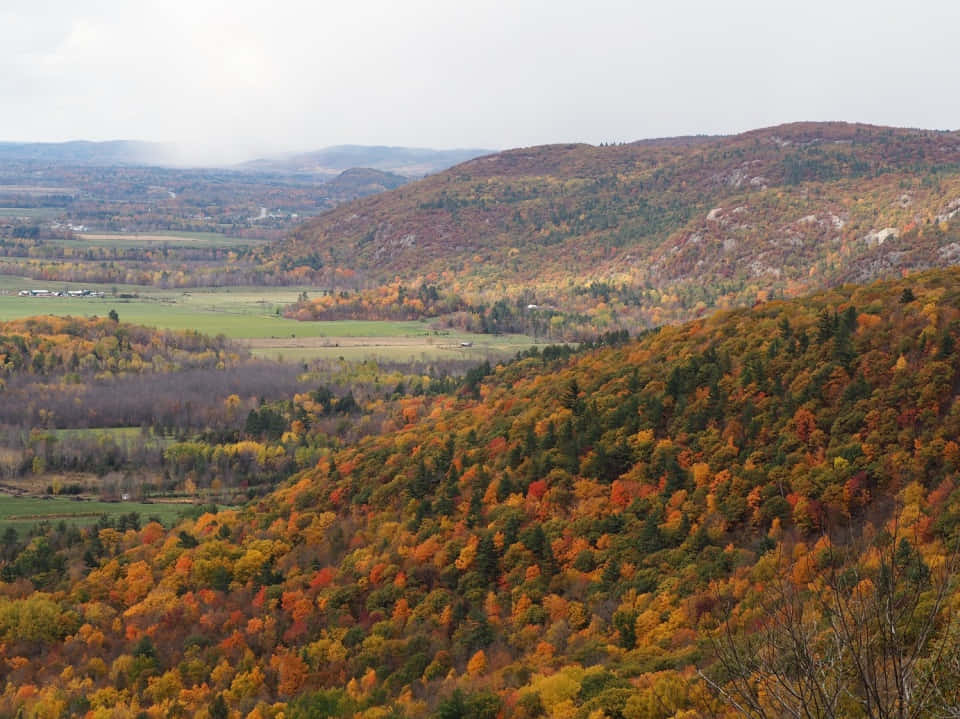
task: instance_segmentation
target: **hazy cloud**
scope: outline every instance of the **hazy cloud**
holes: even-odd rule
[[[213,157],[349,143],[502,147],[561,141],[626,141],[648,136],[726,132],[800,119],[837,119],[940,128],[960,127],[955,40],[960,2],[922,0],[907,4],[887,1],[782,3],[765,0],[642,2],[582,2],[391,0],[354,0],[350,2],[173,0],[7,0],[0,12],[0,139],[40,140],[129,138],[185,142]]]

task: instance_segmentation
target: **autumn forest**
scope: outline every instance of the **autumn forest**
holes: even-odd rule
[[[960,713],[960,268],[960,135],[836,123],[801,123],[727,137],[698,137],[607,146],[565,145],[506,151],[348,199],[305,223],[239,244],[205,235],[197,246],[138,243],[81,247],[40,218],[0,223],[0,273],[21,282],[116,284],[109,315],[57,313],[57,300],[6,292],[0,312],[35,302],[34,316],[0,315],[0,717],[122,717],[437,719],[951,718]],[[473,333],[419,358],[356,357],[337,344],[334,354],[275,359],[258,352],[258,336],[164,326],[162,318],[203,287],[236,294],[290,287],[297,300],[257,309],[257,321],[306,337],[312,328],[353,322],[364,331],[413,325],[433,344],[452,332]],[[150,310],[157,326],[126,321],[123,300],[158,289],[178,291]],[[467,354],[481,337],[523,339],[508,356]]]

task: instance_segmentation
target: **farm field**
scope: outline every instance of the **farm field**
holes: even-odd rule
[[[47,243],[66,247],[99,247],[123,249],[164,246],[177,247],[212,248],[219,247],[245,247],[266,244],[266,240],[251,238],[232,237],[212,232],[165,232],[151,233],[80,233],[72,240],[48,240]]]
[[[286,336],[299,333],[320,336],[328,333],[316,328],[311,332],[311,323],[302,323],[284,318],[276,312],[295,300],[303,288],[218,288],[185,290],[167,290],[125,285],[107,285],[55,282],[0,276],[0,321],[42,314],[89,316],[104,316],[115,308],[123,321],[169,329],[191,329],[213,335],[222,334],[231,338]],[[22,297],[16,294],[21,289],[75,290],[84,289],[106,293],[105,297]],[[136,296],[130,297],[116,296],[124,294]]]
[[[386,321],[356,320],[301,322],[283,317],[280,313],[285,305],[295,302],[301,292],[315,292],[316,288],[292,287],[270,288],[254,287],[206,288],[186,290],[166,290],[125,285],[100,285],[85,283],[47,282],[0,275],[0,321],[45,314],[104,317],[114,308],[122,321],[174,330],[192,330],[242,341],[256,356],[287,361],[307,361],[318,358],[414,360],[446,358],[475,358],[479,361],[507,357],[536,343],[533,338],[520,335],[483,335],[460,332],[435,331],[426,321]],[[16,293],[23,289],[74,290],[85,289],[106,293],[105,297],[21,297]]]
[[[473,335],[467,333],[423,330],[423,325],[417,322],[407,323],[369,322],[367,327],[356,327],[360,330],[391,329],[389,325],[399,325],[397,334],[363,336],[337,335],[283,339],[251,339],[242,341],[255,356],[282,361],[306,361],[319,358],[358,361],[375,358],[398,361],[430,361],[440,359],[474,359],[479,363],[486,359],[493,360],[511,358],[518,352],[535,344],[531,337],[513,335]],[[359,321],[339,323],[323,323],[333,325],[359,325]],[[408,329],[402,326],[407,324],[420,326]]]
[[[55,436],[57,440],[88,439],[109,440],[119,444],[125,444],[137,441],[145,441],[150,445],[164,446],[172,442],[171,438],[150,434],[145,436],[141,427],[107,427],[103,428],[55,428],[47,431]]]
[[[0,218],[33,218],[33,219],[54,217],[58,212],[58,208],[30,208],[8,207],[0,207]]]
[[[53,522],[65,521],[80,526],[94,525],[102,514],[112,517],[137,512],[141,517],[141,522],[146,523],[152,516],[158,519],[166,526],[172,526],[188,506],[183,504],[167,503],[81,501],[73,499],[54,497],[47,498],[29,497],[18,497],[0,494],[0,534],[11,526],[21,535],[40,522],[46,521]]]

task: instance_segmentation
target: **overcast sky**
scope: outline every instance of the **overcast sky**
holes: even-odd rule
[[[956,0],[808,0],[799,3],[780,0],[547,0],[271,0],[1,0],[0,13],[0,140],[139,139],[188,143],[213,155],[243,156],[279,150],[310,149],[341,143],[500,148],[564,141],[604,142],[694,133],[728,133],[790,121],[833,119],[941,129],[960,128],[960,3]]]

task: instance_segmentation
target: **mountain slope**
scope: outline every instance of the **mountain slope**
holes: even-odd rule
[[[960,213],[960,134],[829,123],[797,123],[728,137],[672,139],[615,146],[561,145],[512,150],[470,161],[392,192],[345,205],[304,225],[276,250],[288,265],[303,257],[328,269],[324,280],[344,289],[369,288],[398,278],[408,286],[426,281],[467,301],[460,304],[489,307],[502,298],[516,305],[551,305],[566,315],[587,314],[594,327],[641,326],[691,317],[709,307],[751,303],[766,296],[792,295],[849,279],[861,280],[953,262],[958,250],[939,232]]]
[[[383,419],[382,433],[326,455],[276,493],[244,509],[200,516],[168,533],[156,524],[124,532],[109,527],[69,536],[66,527],[4,550],[0,635],[4,650],[2,712],[41,710],[170,713],[255,716],[453,716],[690,717],[730,715],[697,678],[696,668],[712,671],[711,637],[729,615],[749,631],[762,630],[768,600],[784,585],[815,602],[830,568],[853,568],[860,555],[845,558],[842,536],[903,536],[896,553],[923,592],[947,560],[960,527],[960,353],[960,270],[948,270],[725,313],[574,357],[557,347],[472,378],[459,393],[403,397]],[[304,446],[319,398],[297,396],[299,418],[282,441]],[[879,583],[876,562],[861,569]]]

